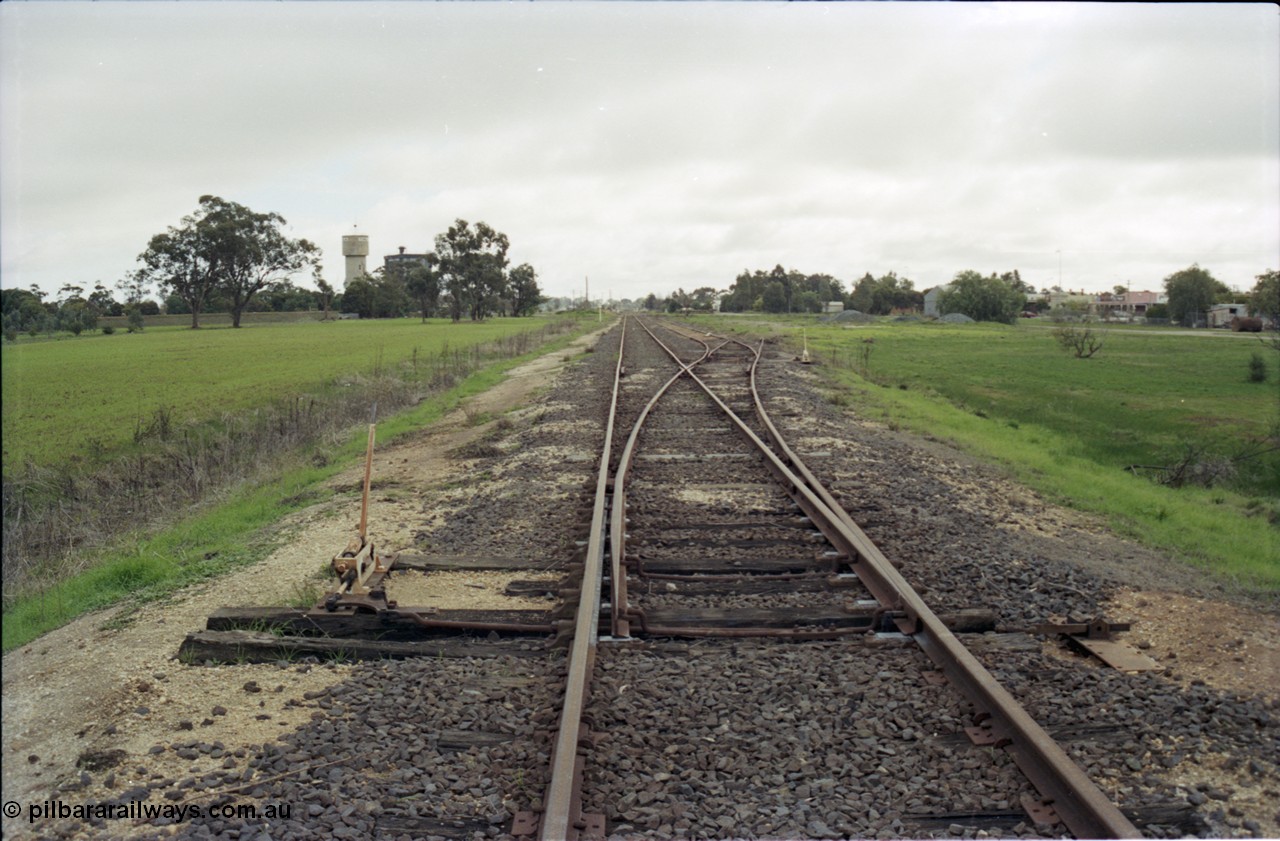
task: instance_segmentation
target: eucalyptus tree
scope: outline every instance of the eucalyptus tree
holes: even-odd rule
[[[472,320],[482,320],[490,314],[496,312],[507,285],[506,268],[509,243],[508,237],[481,221],[474,226],[459,218],[446,232],[435,236],[435,249],[442,286],[449,296],[450,317],[456,322],[465,314]]]
[[[138,259],[144,266],[137,274],[137,281],[154,282],[170,294],[182,298],[192,314],[192,328],[199,328],[199,317],[215,294],[225,295],[231,313],[233,326],[239,328],[242,314],[257,293],[308,267],[314,268],[320,258],[320,249],[306,239],[291,239],[284,234],[286,220],[277,213],[256,213],[243,205],[206,194],[199,199],[199,209],[181,220],[181,224],[153,237]]]
[[[1280,326],[1280,271],[1270,270],[1255,277],[1257,282],[1250,293],[1249,304],[1250,314],[1264,317],[1272,322],[1274,326]]]
[[[439,261],[435,254],[429,254],[425,265],[416,266],[405,273],[404,281],[407,291],[416,301],[421,313],[421,317],[424,322],[435,314],[439,306],[441,290],[441,277],[438,269]]]
[[[543,299],[537,280],[536,272],[530,264],[524,262],[510,271],[508,279],[508,293],[510,297],[512,316],[528,316],[533,314]]]
[[[986,321],[1014,323],[1026,304],[1026,294],[1016,287],[1008,275],[1002,278],[996,275],[984,276],[975,271],[967,270],[957,274],[948,289],[940,294],[938,303],[940,312],[965,314],[976,321]]]
[[[323,312],[322,320],[327,321],[331,319],[330,312],[336,295],[336,291],[332,285],[323,277],[318,267],[313,273],[313,278],[317,288],[316,299]]]
[[[1169,275],[1163,281],[1171,320],[1193,327],[1220,297],[1230,297],[1231,291],[1225,284],[1213,277],[1211,273],[1197,264]]]

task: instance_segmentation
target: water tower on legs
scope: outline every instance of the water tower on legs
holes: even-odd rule
[[[368,236],[359,234],[343,235],[343,254],[345,258],[345,282],[349,283],[354,279],[367,273],[366,260],[369,252]]]

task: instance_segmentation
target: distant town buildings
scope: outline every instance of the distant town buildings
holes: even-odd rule
[[[1043,297],[1048,301],[1050,310],[1066,306],[1089,310],[1094,302],[1094,296],[1086,292],[1066,291],[1057,288],[1049,290]]]
[[[1102,293],[1091,300],[1091,306],[1100,318],[1124,318],[1128,319],[1145,318],[1150,307],[1164,302],[1164,295],[1155,292],[1145,291],[1128,291],[1121,293]]]
[[[353,280],[368,273],[367,259],[369,252],[368,236],[361,234],[349,234],[342,237],[343,254],[345,258],[345,273],[344,282],[348,284]],[[405,246],[399,246],[398,253],[384,256],[383,270],[389,276],[395,274],[403,276],[414,268],[428,265],[426,254],[406,253]]]
[[[428,266],[427,255],[406,253],[406,247],[400,246],[397,254],[384,256],[384,271],[387,276],[398,274],[403,278],[411,269]]]
[[[1039,295],[1029,294],[1029,301],[1041,300],[1047,304],[1041,311],[1065,308],[1092,315],[1105,320],[1132,320],[1146,318],[1151,307],[1166,303],[1166,295],[1146,290],[1139,291],[1109,292],[1098,294],[1081,291],[1065,290],[1056,287],[1051,289],[1043,289]],[[952,287],[949,283],[926,290],[923,295],[923,315],[927,317],[940,317],[948,313],[939,311],[938,301],[941,295]],[[1234,314],[1226,316],[1227,322]]]

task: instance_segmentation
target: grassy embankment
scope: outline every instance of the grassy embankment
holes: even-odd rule
[[[5,471],[15,453],[31,459],[79,458],[87,466],[134,447],[133,430],[156,405],[190,420],[215,422],[226,410],[250,411],[307,389],[321,393],[344,389],[358,372],[396,367],[409,377],[416,361],[465,351],[483,342],[544,326],[545,320],[501,320],[478,324],[418,323],[411,320],[283,325],[252,330],[154,331],[6,348],[3,354]],[[155,533],[134,531],[96,551],[86,571],[45,585],[17,599],[3,613],[3,650],[10,650],[82,614],[126,600],[161,598],[178,588],[266,557],[276,543],[263,529],[289,513],[319,501],[332,493],[319,485],[363,454],[366,435],[361,426],[315,461],[307,451],[296,453],[268,480],[239,486]],[[598,326],[595,319],[582,318],[568,331],[521,356],[493,362],[397,415],[380,418],[376,437],[381,444],[433,423],[467,397],[492,387],[520,362],[564,347],[575,337]]]
[[[1062,350],[1044,327],[883,322],[852,328],[796,318],[768,321],[798,346],[802,325],[836,404],[850,406],[867,418],[939,439],[1006,469],[1018,480],[1058,502],[1100,515],[1118,532],[1208,569],[1225,582],[1255,591],[1280,591],[1280,452],[1236,464],[1236,481],[1209,487],[1166,487],[1151,481],[1152,471],[1127,472],[1130,465],[1170,465],[1197,447],[1205,459],[1223,458],[1276,446],[1280,414],[1280,360],[1257,341],[1234,334],[1166,335],[1143,329],[1111,329],[1101,352],[1091,359],[1076,359]],[[1247,363],[1254,352],[1268,354],[1269,376],[1265,383],[1247,382]],[[704,320],[722,329],[760,330],[756,318]]]
[[[502,319],[471,324],[401,319],[390,320],[281,323],[241,328],[149,328],[138,334],[95,335],[4,347],[0,359],[3,388],[3,457],[6,476],[28,459],[40,464],[108,459],[131,447],[139,425],[153,424],[161,412],[169,425],[216,419],[223,413],[250,409],[290,395],[342,387],[357,375],[376,375],[397,368],[535,328],[545,323],[542,319]]]

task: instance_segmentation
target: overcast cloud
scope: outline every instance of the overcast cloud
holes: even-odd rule
[[[213,194],[286,217],[294,233],[323,247],[327,279],[342,284],[341,236],[356,226],[371,239],[371,268],[400,245],[421,252],[456,218],[487,222],[510,237],[512,263],[531,262],[549,295],[578,294],[589,275],[593,294],[621,298],[707,285],[725,289],[740,271],[782,266],[852,280],[894,270],[926,289],[965,269],[1019,272],[1039,287],[1062,285],[1100,291],[1119,283],[1156,290],[1164,277],[1196,261],[1228,284],[1247,291],[1257,274],[1280,266],[1280,17],[1274,4],[1015,4],[535,3],[531,4],[7,2],[0,4],[0,277],[4,287],[116,284],[152,237],[196,209],[199,196]]]

